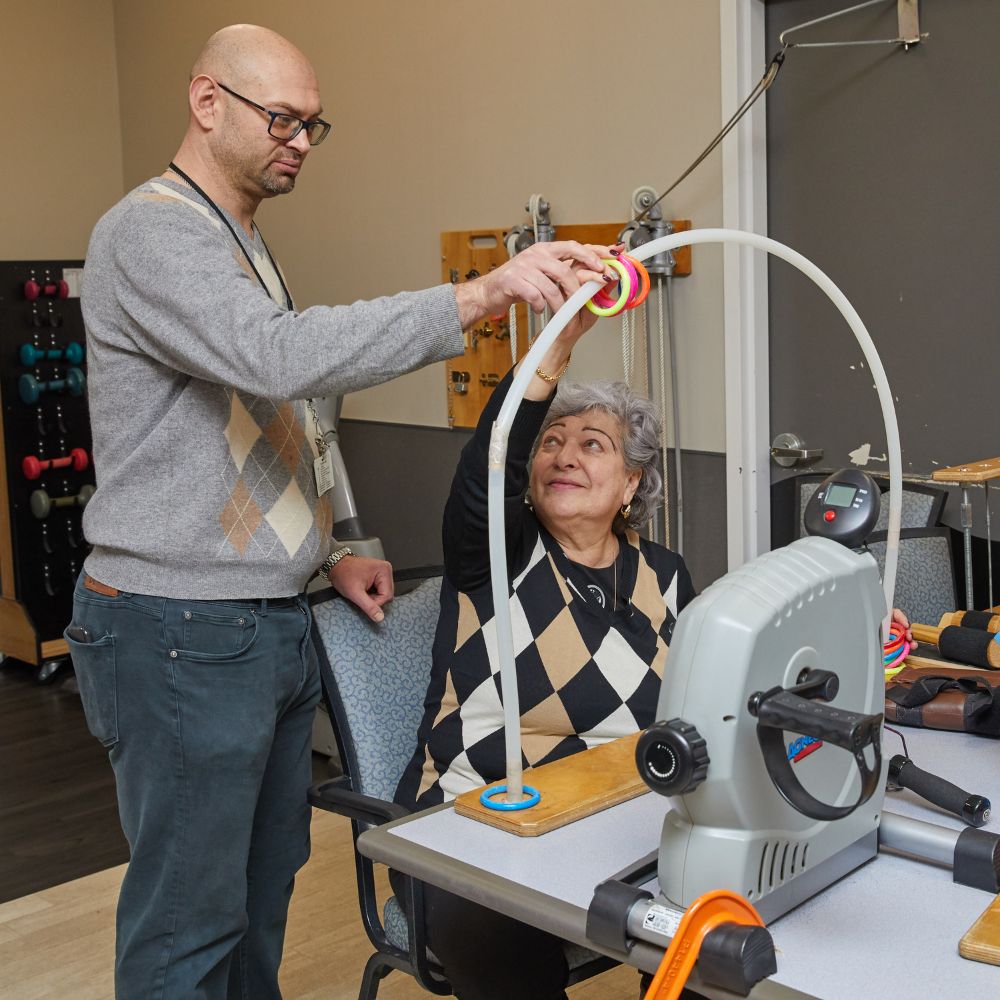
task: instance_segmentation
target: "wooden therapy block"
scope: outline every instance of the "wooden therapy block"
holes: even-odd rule
[[[642,794],[648,790],[635,764],[635,750],[640,734],[637,733],[524,772],[523,781],[541,792],[541,801],[534,806],[520,811],[506,812],[487,808],[480,802],[481,788],[460,795],[454,802],[455,812],[522,837],[538,836]],[[499,780],[487,787],[495,787],[505,782]]]
[[[960,940],[959,953],[963,958],[1000,966],[1000,895],[998,895],[987,909]]]

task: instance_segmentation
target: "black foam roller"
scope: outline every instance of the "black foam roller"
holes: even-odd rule
[[[990,625],[995,617],[995,613],[991,611],[968,611],[963,614],[961,622],[961,626],[981,630],[989,630]]]
[[[942,655],[950,660],[988,669],[1000,669],[1000,645],[995,634],[961,626],[949,626],[941,630],[938,647]]]

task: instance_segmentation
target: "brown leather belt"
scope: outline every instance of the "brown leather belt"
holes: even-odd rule
[[[104,584],[94,579],[88,575],[84,575],[84,588],[108,597],[118,597],[121,592],[117,589]]]

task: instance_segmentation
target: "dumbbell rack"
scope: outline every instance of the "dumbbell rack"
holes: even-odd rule
[[[88,549],[81,530],[82,506],[94,486],[90,429],[85,386],[85,335],[78,295],[83,261],[0,262],[0,566],[0,653],[40,667],[39,679],[69,652],[61,634],[71,618],[73,586]]]

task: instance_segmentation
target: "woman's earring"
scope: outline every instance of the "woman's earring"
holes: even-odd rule
[[[620,514],[623,519],[626,520],[628,519],[631,512],[631,503],[623,505],[620,509]]]

